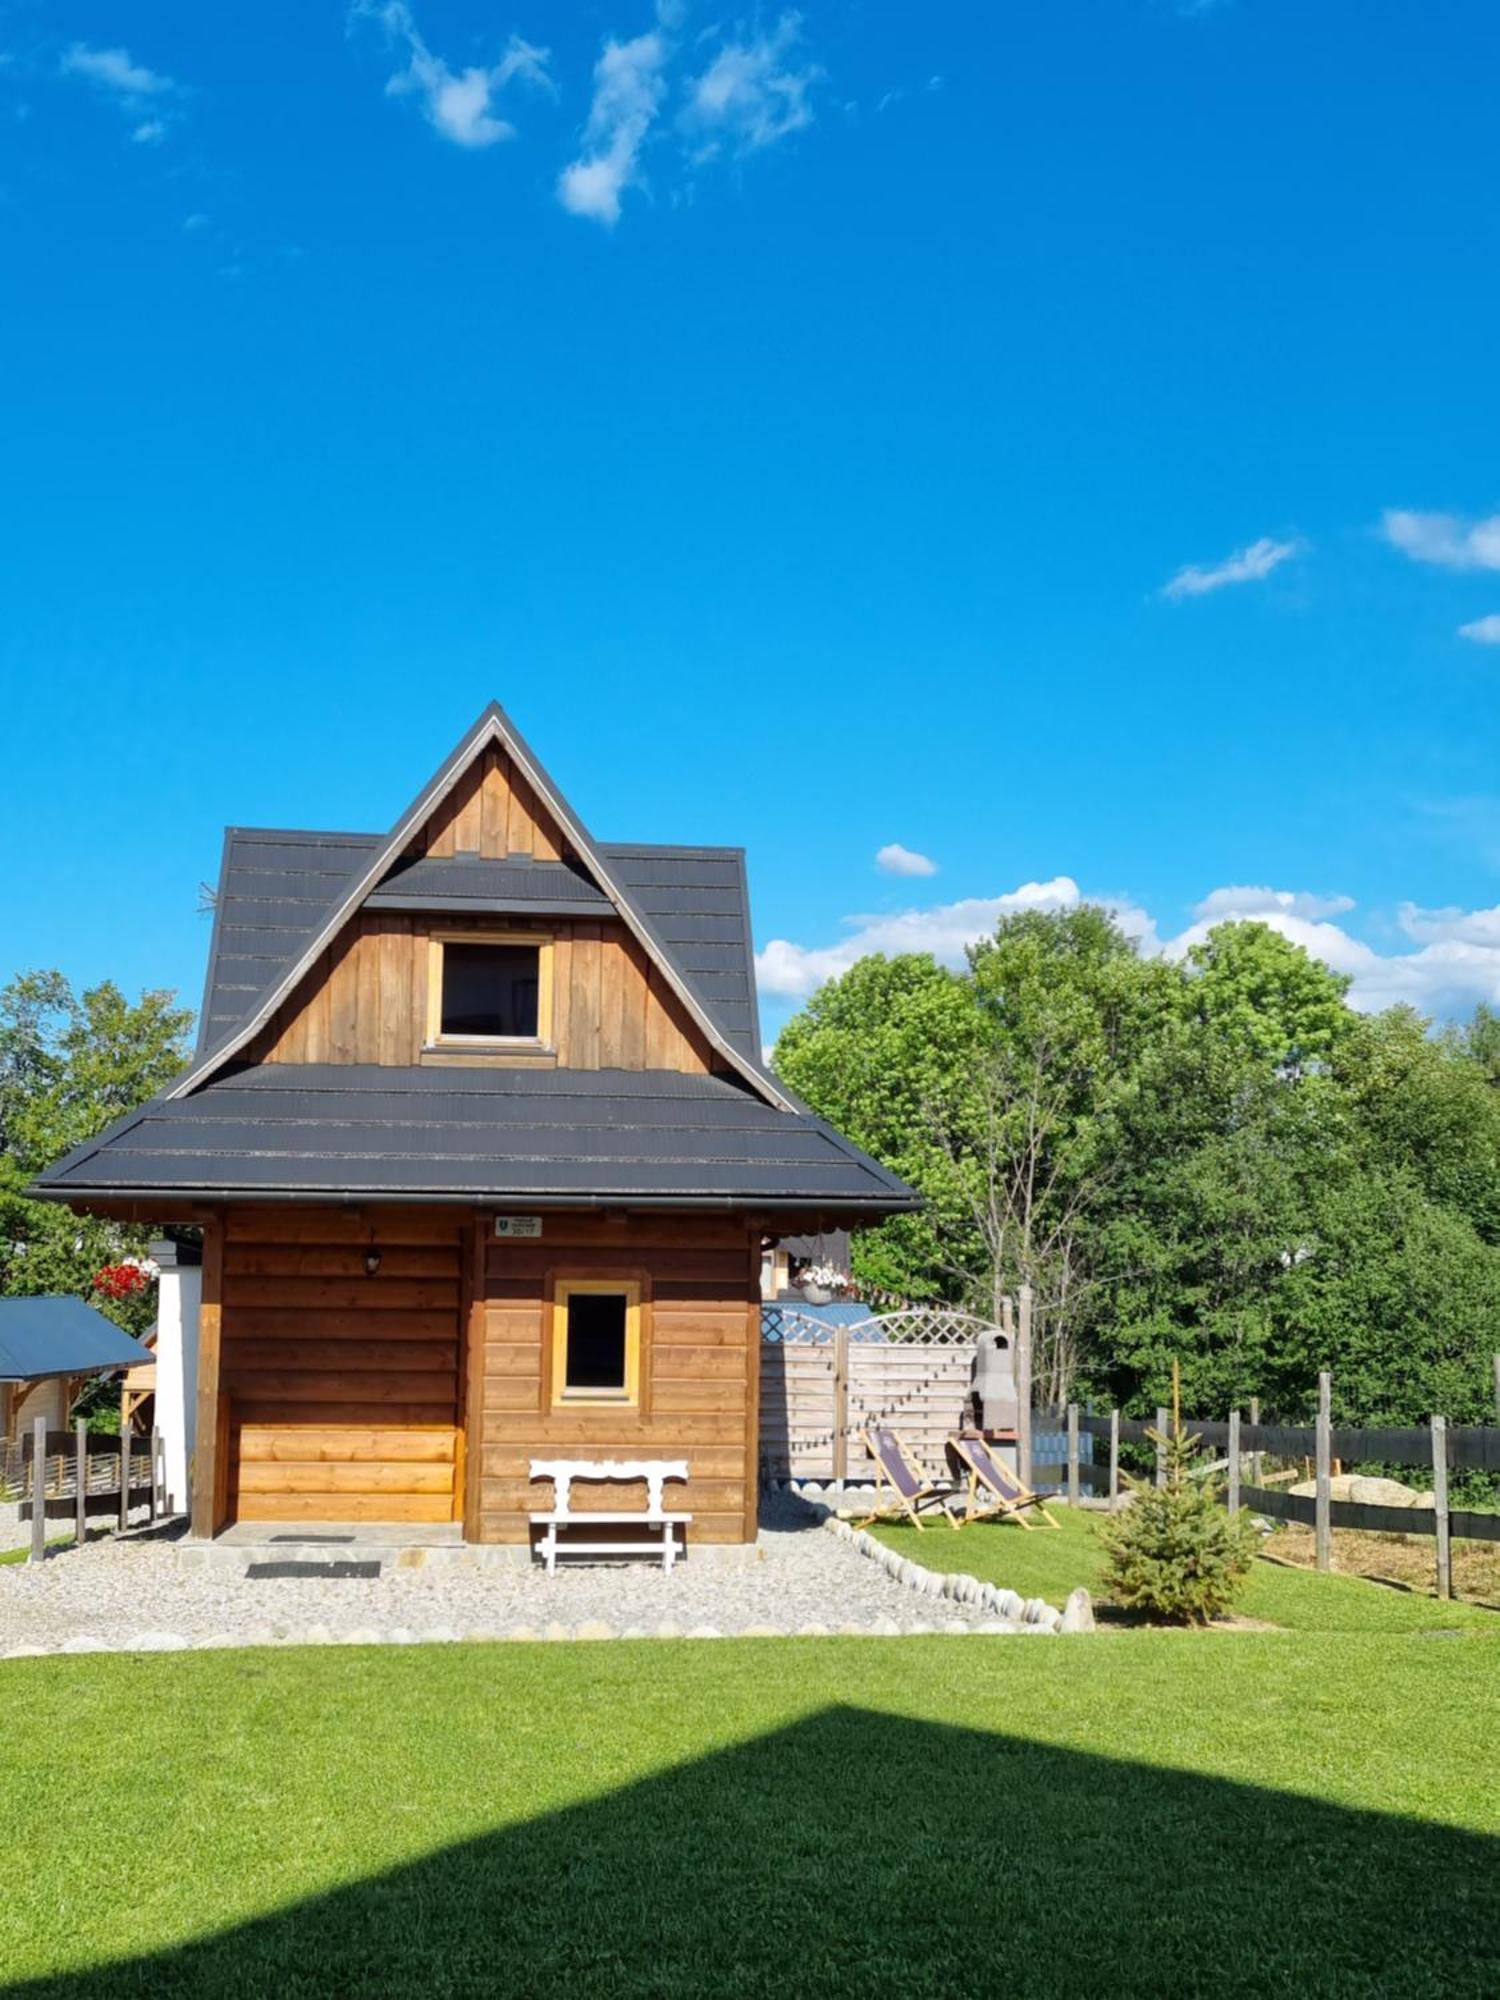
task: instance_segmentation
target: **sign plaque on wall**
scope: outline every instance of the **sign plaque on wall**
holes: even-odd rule
[[[494,1233],[497,1238],[541,1238],[543,1231],[542,1219],[537,1216],[497,1216],[494,1221]]]

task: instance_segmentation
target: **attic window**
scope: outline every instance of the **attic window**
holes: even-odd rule
[[[545,1045],[551,1033],[551,942],[543,938],[471,936],[433,938],[430,973],[428,1043]]]

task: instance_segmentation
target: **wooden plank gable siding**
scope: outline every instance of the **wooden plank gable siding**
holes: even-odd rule
[[[552,1505],[550,1485],[528,1480],[531,1457],[684,1457],[691,1463],[689,1482],[669,1488],[669,1504],[693,1512],[690,1544],[753,1541],[757,1508],[757,1390],[759,1359],[759,1234],[741,1219],[680,1216],[638,1217],[612,1224],[590,1216],[547,1216],[541,1240],[491,1240],[484,1252],[483,1350],[472,1362],[468,1448],[477,1458],[477,1538],[487,1542],[526,1543],[529,1511]],[[639,1407],[552,1407],[550,1289],[563,1277],[619,1277],[643,1289]],[[612,1483],[574,1486],[574,1510],[645,1506],[645,1488]]]
[[[340,1210],[284,1211],[231,1211],[226,1224],[218,1388],[228,1401],[228,1514],[243,1521],[448,1522],[458,1515],[460,1316],[463,1221],[426,1211],[395,1212],[371,1222]],[[380,1249],[380,1269],[370,1276],[364,1263],[373,1239]]]
[[[498,745],[492,744],[471,764],[410,848],[411,854],[450,857],[460,853],[474,853],[491,860],[519,854],[543,861],[558,861],[572,853],[558,828],[521,772]]]
[[[459,1049],[424,1056],[431,935],[457,929],[476,936],[492,930],[510,937],[530,933],[553,940],[553,1032],[557,1066],[591,1070],[606,1068],[706,1073],[716,1066],[711,1048],[661,974],[623,924],[516,918],[450,920],[368,911],[356,915],[247,1052],[252,1061],[280,1063],[371,1063],[397,1067],[422,1062],[474,1062],[474,1054]],[[477,1059],[525,1066],[543,1060],[533,1055],[486,1055]]]

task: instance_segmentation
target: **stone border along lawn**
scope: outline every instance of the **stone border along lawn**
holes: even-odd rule
[[[1040,1597],[1024,1599],[1014,1590],[983,1580],[973,1574],[946,1568],[933,1570],[843,1519],[832,1515],[825,1520],[825,1528],[912,1591],[929,1598],[943,1598],[978,1607],[996,1617],[1020,1623],[1030,1629],[1047,1633],[1079,1633],[1095,1630],[1089,1591],[1080,1587],[1069,1593],[1067,1606],[1061,1611]]]

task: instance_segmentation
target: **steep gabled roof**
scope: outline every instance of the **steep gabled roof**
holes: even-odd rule
[[[662,859],[686,851],[598,846],[498,703],[492,703],[383,839],[361,835],[338,836],[330,866],[309,872],[307,898],[284,899],[259,932],[265,953],[238,950],[258,928],[237,908],[235,924],[218,930],[210,971],[210,996],[226,987],[225,971],[258,966],[269,979],[238,1021],[232,1018],[232,1001],[209,1021],[193,1065],[163,1094],[167,1100],[182,1098],[202,1086],[242,1052],[350,919],[371,897],[401,877],[407,847],[489,744],[501,746],[560,828],[582,867],[634,935],[705,1038],[734,1072],[768,1103],[792,1111],[795,1103],[762,1065],[754,1049],[754,990],[744,969],[714,962],[714,937],[676,939],[679,951],[696,953],[697,975],[686,975],[662,928],[681,929],[694,913],[676,908],[674,883],[659,876]],[[706,1002],[699,981],[723,981],[723,1005],[733,1011],[732,1030]],[[744,922],[743,870],[738,881],[714,885],[738,903],[738,917]],[[284,838],[294,861],[317,837]],[[326,899],[320,920],[312,921],[312,904],[319,894]],[[227,990],[248,992],[252,972],[248,968],[243,986]]]

